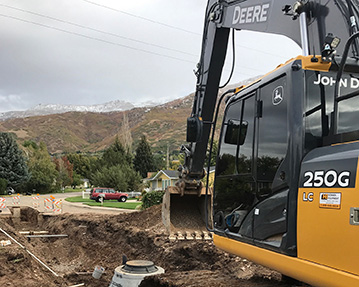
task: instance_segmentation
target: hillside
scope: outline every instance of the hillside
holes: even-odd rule
[[[112,143],[117,135],[121,138],[121,127],[125,113],[127,116],[134,144],[139,140],[142,134],[145,134],[154,151],[165,151],[168,143],[171,149],[179,149],[180,145],[185,142],[186,118],[190,115],[192,103],[193,95],[158,106],[150,108],[135,108],[127,111],[119,112],[100,113],[86,112],[66,112],[68,113],[10,119],[0,122],[0,131],[14,133],[17,137],[18,142],[21,143],[26,140],[33,140],[37,142],[43,141],[47,146],[50,153],[73,152],[79,151],[88,152],[96,152],[104,149]]]
[[[180,150],[180,146],[185,143],[187,117],[191,115],[194,93],[186,97],[153,107],[134,108],[130,110],[121,111],[103,112],[69,112],[65,113],[21,118],[14,118],[0,121],[0,132],[9,132],[15,134],[19,143],[23,143],[26,140],[42,141],[46,144],[50,153],[55,154],[66,152],[95,152],[103,150],[113,143],[117,135],[121,140],[121,128],[125,114],[127,116],[134,146],[136,146],[142,135],[145,135],[151,145],[154,152],[167,152],[167,145],[172,150]],[[258,77],[254,77],[241,82],[235,85],[229,85],[226,89],[242,86],[254,81]],[[221,113],[217,122],[221,122]],[[225,91],[220,89],[219,94]],[[218,131],[215,136],[218,137]]]

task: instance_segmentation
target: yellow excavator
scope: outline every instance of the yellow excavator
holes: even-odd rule
[[[358,0],[318,0],[314,1],[272,0],[208,0],[205,17],[201,56],[196,73],[197,81],[192,113],[187,121],[187,145],[182,147],[186,160],[180,170],[180,179],[176,186],[167,189],[163,204],[163,221],[170,232],[181,230],[202,230],[206,227],[212,234],[215,245],[221,249],[274,269],[285,275],[315,286],[359,286],[359,245],[357,241],[359,236],[359,65]],[[220,81],[228,44],[231,40],[234,50],[234,32],[241,30],[257,31],[285,35],[302,47],[302,55],[288,61],[261,78],[246,86],[228,90],[218,97]],[[200,181],[206,173],[204,169],[206,153],[211,153],[218,115],[222,101],[225,106],[219,141],[213,190],[206,190]]]

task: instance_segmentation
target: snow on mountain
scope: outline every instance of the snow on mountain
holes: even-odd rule
[[[70,105],[48,104],[40,104],[34,107],[24,111],[12,111],[0,113],[0,121],[9,119],[14,118],[22,118],[34,116],[38,116],[54,114],[59,114],[63,113],[76,111],[77,112],[85,112],[104,113],[116,111],[123,111],[130,110],[134,108],[139,108],[144,107],[149,109],[153,107],[163,105],[177,100],[167,98],[157,98],[156,102],[152,101],[148,101],[137,103],[131,103],[123,101],[118,100],[109,102],[103,104],[91,105]],[[229,85],[226,89],[237,87],[248,84],[258,78],[258,76],[243,81],[235,85]],[[223,88],[220,93],[224,92]]]
[[[84,112],[96,112],[96,113],[116,111],[122,111],[131,109],[135,107],[133,104],[123,101],[116,100],[118,101],[112,101],[107,103],[94,105],[66,105],[48,104],[46,105],[40,104],[28,110],[29,113],[31,111],[36,112],[49,112],[62,113],[71,111]]]
[[[152,107],[161,104],[151,101],[146,102],[133,104],[125,101],[116,100],[102,104],[92,105],[70,105],[48,104],[40,104],[34,107],[24,111],[12,111],[0,113],[0,120],[4,120],[12,118],[22,118],[26,117],[47,115],[54,114],[59,114],[73,111],[80,112],[85,112],[104,113],[116,111],[123,111],[130,110],[137,107]]]

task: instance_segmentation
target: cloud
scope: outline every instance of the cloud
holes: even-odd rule
[[[115,100],[139,102],[161,98],[173,99],[186,96],[195,90],[196,80],[193,72],[199,59],[203,21],[207,0],[185,0],[178,2],[163,0],[146,1],[84,0],[58,0],[55,5],[40,0],[24,1],[3,0],[3,4],[16,8],[1,7],[4,16],[0,16],[0,90],[3,95],[21,95],[21,103],[2,105],[1,110],[20,108],[29,108],[38,104],[67,104],[82,105],[99,104]],[[255,58],[251,49],[239,47],[237,51],[239,62],[231,83],[268,72],[268,66],[273,67],[286,60],[280,57],[268,56],[268,53],[280,55],[283,51],[270,51],[272,45],[260,44],[257,37],[249,37],[244,32],[243,37],[238,36],[238,42],[247,46],[264,47],[267,53]],[[290,50],[281,41],[277,42],[285,52]],[[230,70],[230,52],[229,57],[226,70]],[[225,80],[229,73],[225,71],[223,76]],[[102,5],[94,5],[88,2],[94,2]],[[111,6],[114,10],[105,8]]]
[[[0,112],[5,112],[11,110],[23,110],[27,108],[29,106],[28,105],[23,99],[21,95],[12,94],[8,95],[1,95],[0,93]]]

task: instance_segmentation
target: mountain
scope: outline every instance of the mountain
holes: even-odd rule
[[[117,111],[123,111],[130,110],[136,107],[151,107],[161,104],[150,101],[142,103],[134,104],[124,101],[116,100],[104,104],[90,105],[70,105],[48,104],[40,104],[34,107],[24,111],[12,111],[8,112],[0,113],[0,121],[9,119],[14,118],[22,118],[36,116],[56,114],[60,114],[68,112],[84,112],[103,113]]]
[[[22,143],[26,140],[33,140],[37,142],[43,141],[47,146],[50,153],[75,152],[79,151],[86,152],[94,152],[103,150],[111,144],[117,135],[121,140],[121,128],[125,115],[128,119],[129,127],[135,144],[139,141],[142,135],[146,135],[154,150],[166,150],[167,144],[176,149],[185,141],[186,119],[191,111],[192,101],[193,95],[157,106],[153,107],[132,108],[131,110],[106,112],[97,112],[87,111],[83,112],[75,111],[47,115],[13,118],[0,121],[0,132],[10,132],[16,135],[18,142]]]
[[[179,150],[181,145],[185,143],[187,117],[191,114],[194,94],[158,106],[135,107],[128,103],[117,101],[85,108],[66,112],[66,106],[56,107],[40,105],[33,109],[38,112],[52,112],[53,114],[14,117],[0,121],[0,132],[9,132],[15,134],[20,145],[26,140],[41,141],[46,144],[50,153],[77,152],[95,152],[103,150],[113,143],[117,135],[121,141],[122,134],[121,130],[124,118],[127,118],[134,145],[134,147],[144,134],[155,152],[166,152],[168,146],[173,150]],[[236,85],[237,87],[248,83],[249,80]],[[59,112],[54,114],[56,110]]]

